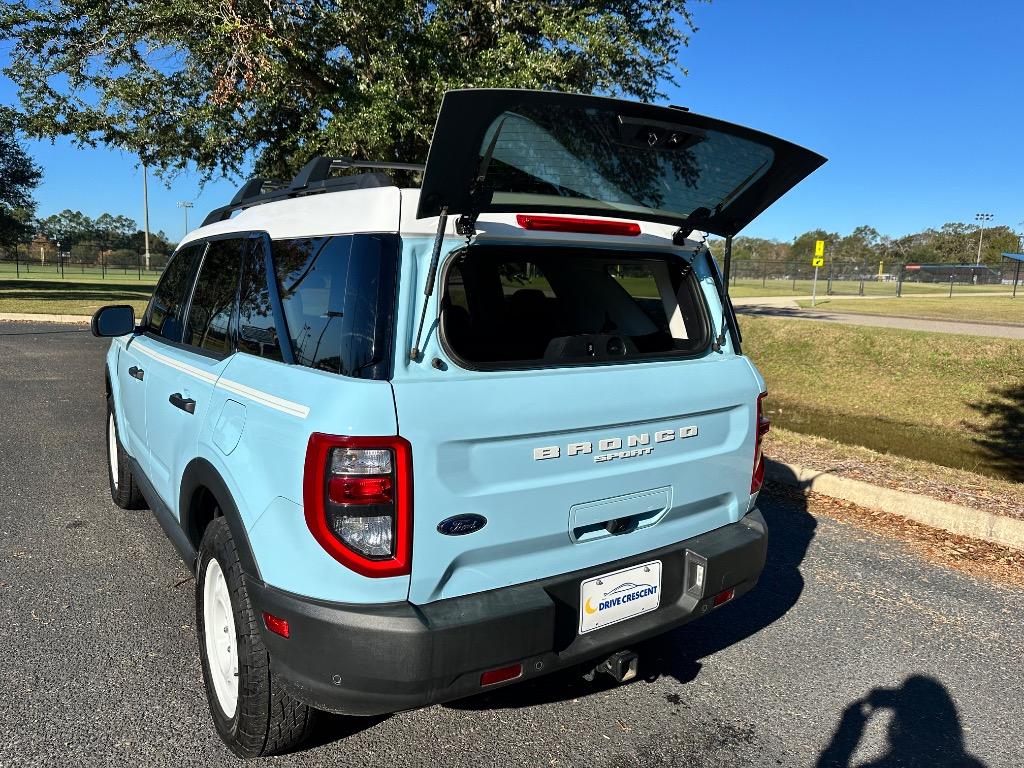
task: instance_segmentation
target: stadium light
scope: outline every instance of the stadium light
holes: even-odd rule
[[[994,217],[994,215],[990,213],[976,213],[975,220],[979,222],[980,229],[979,232],[979,244],[976,262],[976,266],[979,266],[981,257],[983,234],[985,226],[985,223],[991,221]]]
[[[185,200],[187,201],[180,201],[176,204],[184,210],[184,236],[187,236],[189,231],[188,220],[188,215],[189,209],[193,207],[195,203]]]

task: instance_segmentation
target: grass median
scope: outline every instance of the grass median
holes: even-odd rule
[[[30,280],[0,279],[0,313],[17,313],[79,315],[91,315],[101,306],[109,304],[128,304],[134,307],[137,317],[141,315],[153,291],[153,283],[139,281],[123,282],[110,279],[101,281],[49,280],[34,279]]]
[[[1019,297],[1015,299],[1007,297],[903,297],[896,299],[852,299],[830,298],[817,301],[815,308],[822,310],[877,315],[960,321],[1024,324],[1024,289],[1021,289]],[[801,307],[810,308],[812,302],[801,299],[798,303]]]
[[[1024,345],[1022,341],[752,317],[742,319],[745,349],[766,377],[769,391],[768,407],[774,422],[785,428],[854,445],[1024,483]]]

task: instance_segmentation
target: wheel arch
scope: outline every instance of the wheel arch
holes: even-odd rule
[[[206,527],[217,516],[217,510],[225,518],[233,539],[243,571],[249,577],[260,579],[259,571],[240,512],[227,484],[215,466],[205,458],[198,457],[190,461],[183,472],[179,500],[180,526],[197,553]]]

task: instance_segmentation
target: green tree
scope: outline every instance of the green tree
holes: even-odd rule
[[[96,241],[97,235],[96,222],[80,211],[65,210],[42,219],[38,223],[38,230],[52,240],[60,242],[62,250],[67,251],[80,244]]]
[[[207,174],[238,172],[255,156],[257,172],[285,177],[315,154],[343,154],[385,160],[424,160],[441,94],[448,88],[491,86],[537,88],[613,94],[648,100],[661,96],[660,86],[677,78],[679,52],[696,29],[689,11],[695,0],[436,0],[385,0],[360,4],[335,0],[227,0],[218,4],[193,0],[64,0],[58,3],[11,0],[0,10],[0,37],[13,43],[5,73],[18,85],[21,125],[33,137],[69,136],[83,144],[103,143],[133,152],[165,174],[192,164]]]
[[[29,157],[18,139],[11,114],[4,110],[0,114],[0,249],[9,251],[28,238],[33,228],[32,221],[35,210],[35,203],[32,197],[32,192],[42,178],[42,172]]]

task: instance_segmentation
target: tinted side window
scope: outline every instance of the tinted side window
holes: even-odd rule
[[[393,235],[355,235],[274,241],[272,245],[273,259],[286,322],[296,363],[356,378],[387,379],[390,375],[398,238]]]
[[[164,271],[151,300],[147,313],[146,331],[173,342],[181,342],[184,326],[184,316],[187,309],[188,297],[205,244],[197,244],[182,249],[173,256]]]
[[[245,241],[241,239],[211,241],[199,272],[182,341],[216,354],[226,355],[232,351],[229,330],[240,279],[242,247]]]
[[[268,287],[263,242],[257,238],[248,241],[245,252],[239,303],[239,323],[237,347],[239,351],[279,361],[283,360],[278,337]]]

